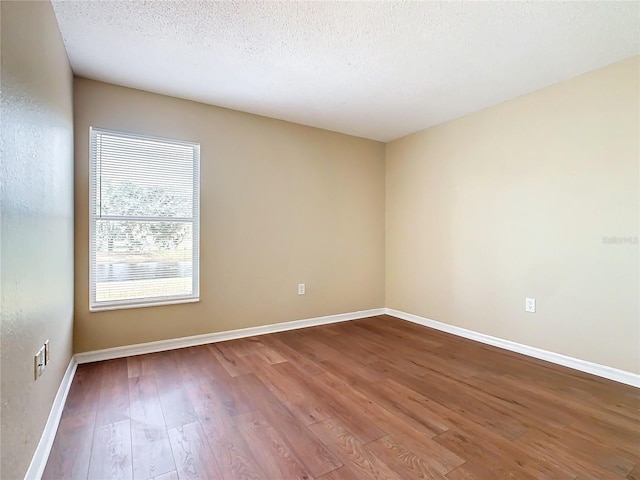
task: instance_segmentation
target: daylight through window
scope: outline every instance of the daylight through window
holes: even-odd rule
[[[94,310],[197,301],[199,296],[199,145],[194,143],[91,128],[90,136],[90,309]]]

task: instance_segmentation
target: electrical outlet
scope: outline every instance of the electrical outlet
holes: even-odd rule
[[[298,295],[304,295],[306,292],[306,288],[304,283],[300,284],[298,284]]]
[[[49,340],[46,340],[44,344],[45,352],[45,366],[49,364],[50,360],[50,359]]]
[[[525,311],[531,313],[535,313],[536,309],[536,303],[535,299],[531,298],[526,298],[525,305]]]
[[[38,352],[34,355],[34,379],[37,380],[42,374],[44,370],[45,366],[45,345],[43,345]]]

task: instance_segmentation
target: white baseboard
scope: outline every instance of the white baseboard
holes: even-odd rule
[[[49,416],[37,447],[25,476],[25,480],[38,480],[42,477],[55,437],[65,404],[69,390],[77,368],[77,363],[75,357],[72,357],[66,370],[53,402]]]
[[[374,309],[312,318],[254,327],[165,340],[151,342],[79,353],[74,356],[79,364],[93,362],[136,355],[145,354],[236,339],[310,327],[370,317],[385,314],[385,308]]]
[[[214,333],[139,344],[75,354],[72,358],[63,377],[55,398],[44,430],[29,467],[25,476],[25,480],[38,480],[42,477],[55,437],[69,390],[77,368],[78,364],[87,363],[129,356],[163,351],[192,346],[285,331],[370,317],[385,314],[385,308],[367,310],[320,317]]]
[[[416,315],[392,309],[385,308],[386,314],[414,323],[497,347],[543,360],[625,384],[640,388],[640,375],[630,372],[560,354],[535,347],[525,345],[440,322]]]
[[[44,430],[29,467],[24,480],[39,480],[43,474],[55,437],[69,390],[78,364],[131,356],[254,336],[353,320],[386,314],[421,325],[532,357],[544,360],[632,386],[640,388],[640,375],[533,347],[502,339],[389,308],[380,308],[368,310],[313,318],[267,325],[201,335],[145,343],[80,353],[72,357],[63,377],[55,398]]]
[[[640,388],[640,375],[630,372],[583,360],[538,348],[495,337],[412,314],[388,308],[374,309],[286,322],[213,333],[144,343],[80,353],[75,355],[75,361],[79,364],[163,351],[279,332],[370,317],[385,314],[462,337],[571,368],[632,386]]]

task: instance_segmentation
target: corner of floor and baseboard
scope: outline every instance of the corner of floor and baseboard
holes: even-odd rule
[[[322,325],[366,318],[385,314],[420,325],[539,359],[635,387],[640,389],[640,374],[622,370],[502,339],[412,314],[388,308],[378,308],[367,310],[326,316],[214,333],[132,345],[79,353],[75,354],[71,359],[54,400],[48,419],[24,480],[39,480],[43,474],[53,443],[67,397],[77,366],[80,364],[151,353],[267,334]]]
[[[58,389],[49,415],[42,434],[33,456],[30,464],[25,476],[25,480],[38,480],[42,477],[57,431],[65,404],[76,370],[78,364],[74,354],[71,358]]]
[[[640,374],[638,374],[572,357],[539,348],[526,345],[477,332],[397,310],[386,308],[386,314],[414,323],[493,346],[563,366],[635,387],[640,389]]]

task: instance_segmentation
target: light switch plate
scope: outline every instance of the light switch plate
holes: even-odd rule
[[[45,346],[43,345],[38,352],[34,355],[34,379],[37,380],[42,374],[44,370],[45,366]]]

